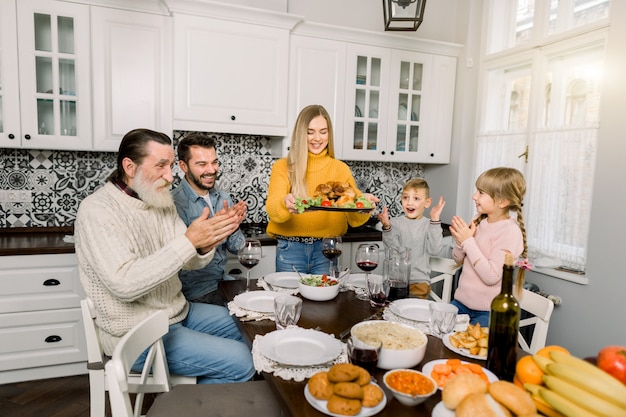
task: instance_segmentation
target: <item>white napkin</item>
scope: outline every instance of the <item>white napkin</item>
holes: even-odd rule
[[[346,345],[342,342],[342,350],[340,354],[332,363],[320,366],[305,366],[301,367],[293,366],[281,366],[276,362],[268,358],[261,353],[258,347],[258,342],[265,336],[257,335],[253,341],[252,352],[253,360],[255,368],[259,373],[264,372],[271,373],[285,380],[293,380],[299,382],[309,378],[318,372],[324,371],[328,371],[332,365],[340,363],[347,363],[348,359]]]

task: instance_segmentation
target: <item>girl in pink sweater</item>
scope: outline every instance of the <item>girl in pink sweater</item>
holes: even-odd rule
[[[450,231],[456,243],[452,253],[453,259],[463,266],[452,304],[459,308],[459,314],[469,314],[471,323],[479,322],[481,326],[488,326],[491,302],[500,291],[505,252],[511,252],[516,260],[520,255],[525,259],[527,254],[526,236],[522,212],[522,202],[526,189],[524,177],[517,169],[502,167],[488,170],[481,174],[476,181],[476,191],[472,197],[478,214],[469,225],[460,216],[454,216],[451,223]],[[521,291],[523,280],[523,273],[518,275],[516,286]],[[516,214],[515,218],[510,217],[512,213]]]

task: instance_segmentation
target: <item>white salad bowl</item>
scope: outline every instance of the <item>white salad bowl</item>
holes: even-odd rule
[[[318,301],[326,301],[334,299],[338,295],[339,289],[339,284],[335,279],[331,279],[331,281],[334,281],[334,285],[326,286],[317,286],[307,285],[301,278],[299,281],[299,291],[301,295],[305,298],[309,300]],[[306,279],[311,277],[311,275],[304,275],[305,280]]]

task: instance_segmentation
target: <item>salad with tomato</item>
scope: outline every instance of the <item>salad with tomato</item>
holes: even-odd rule
[[[365,196],[361,195],[362,196],[357,197],[353,202],[347,203],[341,206],[338,206],[329,200],[323,200],[321,195],[315,198],[296,198],[295,207],[299,213],[303,213],[307,209],[311,207],[332,207],[337,208],[360,209],[369,209],[374,208],[372,204]]]
[[[312,275],[301,278],[300,282],[308,286],[319,287],[326,287],[338,285],[338,280],[330,278],[325,274],[321,275]]]

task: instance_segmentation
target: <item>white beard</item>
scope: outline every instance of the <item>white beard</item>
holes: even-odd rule
[[[143,175],[142,169],[139,168],[135,177],[132,188],[139,196],[144,203],[151,207],[158,208],[167,208],[175,206],[170,191],[170,183],[161,178],[153,183],[148,182]]]

